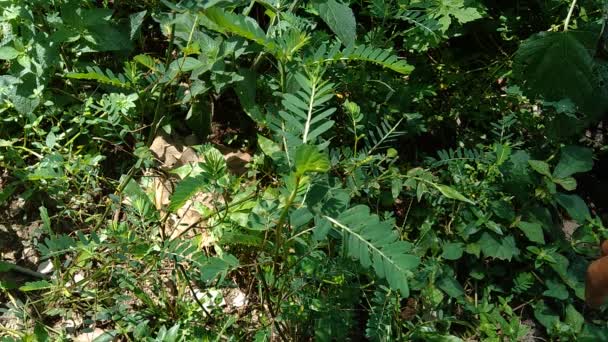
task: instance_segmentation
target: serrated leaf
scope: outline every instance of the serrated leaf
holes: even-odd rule
[[[347,5],[334,0],[325,0],[325,1],[317,5],[317,9],[321,18],[338,37],[346,47],[347,46],[355,43],[356,37],[356,21],[352,10]]]
[[[530,241],[545,245],[545,242],[542,227],[539,223],[519,221],[517,226],[524,234]]]
[[[541,96],[550,101],[556,101],[566,98],[571,98],[577,105],[582,106],[590,99],[594,91],[593,58],[578,37],[577,33],[572,31],[565,32],[543,32],[533,35],[521,44],[515,55],[513,68],[513,72],[516,77],[524,81],[527,88],[532,95]]]
[[[578,146],[571,146],[573,145],[564,147],[561,151],[560,161],[555,168],[553,173],[553,177],[563,179],[568,177],[576,173],[586,172],[591,170],[593,166],[593,154],[591,149]]]
[[[296,172],[297,176],[301,176],[309,172],[326,172],[329,170],[330,166],[328,158],[325,155],[318,151],[316,147],[308,145],[300,145],[296,151],[295,160],[295,164]]]

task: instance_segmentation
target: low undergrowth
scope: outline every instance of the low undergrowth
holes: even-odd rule
[[[602,192],[588,189],[604,185],[596,162],[604,160],[603,116],[608,109],[608,48],[607,7],[601,0],[504,3],[485,0],[384,0],[362,1],[315,0],[169,1],[0,0],[0,256],[0,337],[2,341],[93,340],[98,341],[287,340],[457,341],[608,340],[608,323],[601,311],[584,306],[585,270],[608,233],[602,222]]]

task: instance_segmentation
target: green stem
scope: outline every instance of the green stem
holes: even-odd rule
[[[286,219],[290,208],[297,195],[297,191],[301,179],[300,176],[296,176],[294,188],[287,200],[279,218],[278,223],[276,228],[275,247],[275,251],[279,251],[282,243],[282,239],[283,227],[285,224]]]
[[[564,32],[568,31],[569,24],[571,17],[573,13],[574,8],[576,4],[577,0],[572,0],[571,6],[570,7],[566,18],[564,22]]]

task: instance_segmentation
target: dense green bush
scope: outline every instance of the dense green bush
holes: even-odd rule
[[[601,313],[584,308],[584,273],[600,241],[608,236],[597,211],[590,210],[576,180],[593,171],[595,153],[603,151],[602,140],[580,139],[599,125],[608,108],[608,8],[601,0],[506,3],[483,0],[380,0],[366,1],[198,0],[166,1],[0,0],[0,204],[8,220],[0,225],[39,226],[29,237],[36,248],[36,262],[53,269],[34,273],[24,260],[4,258],[0,263],[2,297],[0,335],[3,340],[66,340],[97,329],[104,334],[96,340],[177,341],[204,340],[522,340],[540,337],[555,340],[608,340],[608,323]],[[245,170],[236,171],[228,146],[250,153]],[[159,138],[175,151],[173,165],[157,152]],[[197,219],[180,225],[191,207]],[[577,226],[573,232],[564,228],[564,221]],[[186,152],[198,157],[186,161]]]

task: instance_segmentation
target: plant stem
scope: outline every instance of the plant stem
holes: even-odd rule
[[[568,31],[569,24],[571,17],[573,13],[574,8],[576,4],[577,0],[572,0],[571,6],[570,7],[566,18],[564,22],[564,32]]]
[[[275,251],[278,252],[281,246],[282,242],[282,236],[283,226],[285,225],[285,221],[290,208],[297,194],[297,190],[299,186],[300,180],[300,176],[296,176],[294,188],[287,200],[279,218],[276,228],[275,245]]]

